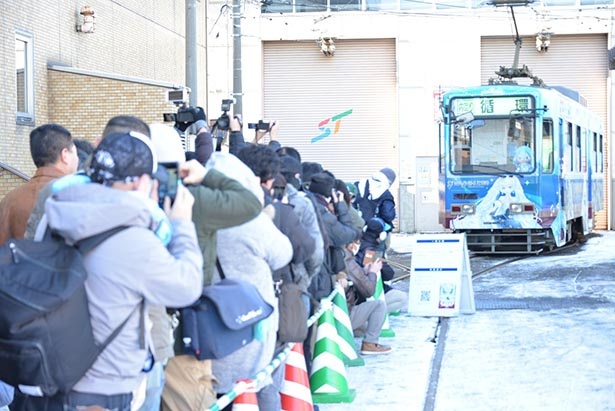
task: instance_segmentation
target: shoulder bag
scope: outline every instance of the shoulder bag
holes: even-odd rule
[[[182,319],[183,350],[185,354],[191,354],[200,360],[209,359],[220,359],[236,351],[251,342],[255,338],[254,328],[256,324],[270,316],[273,312],[273,306],[264,300],[255,286],[248,282],[235,279],[226,278],[218,259],[216,264],[222,280],[217,283],[204,287],[202,295],[196,303],[180,310]]]

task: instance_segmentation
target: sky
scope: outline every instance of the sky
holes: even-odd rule
[[[438,318],[410,316],[406,313],[389,319],[395,338],[381,338],[380,342],[394,347],[392,353],[385,355],[364,357],[365,366],[346,368],[346,378],[350,388],[355,390],[356,395],[352,403],[318,404],[321,411],[377,410],[398,411],[431,410],[453,411],[460,410],[484,411],[503,410],[575,410],[602,411],[615,409],[615,232],[604,231],[590,237],[585,244],[564,253],[536,256],[507,265],[474,278],[471,287],[476,304],[475,314],[463,314],[445,319],[444,326],[438,329]],[[406,253],[412,250],[416,235],[396,234],[390,246],[394,251]],[[441,355],[440,366],[432,369],[432,360],[436,354]],[[503,257],[490,258],[480,257],[482,262],[501,261]],[[438,372],[437,383],[429,383],[432,371]],[[445,344],[437,350],[433,338],[438,330],[437,344]],[[407,290],[408,284],[400,281],[396,286]],[[361,340],[354,339],[358,348]],[[432,395],[426,402],[427,393]]]

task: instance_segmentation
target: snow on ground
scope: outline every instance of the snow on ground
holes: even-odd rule
[[[573,252],[562,255],[546,255],[520,261],[488,273],[474,280],[473,288],[479,308],[481,299],[526,301],[535,307],[520,309],[478,309],[475,314],[448,318],[445,338],[440,338],[439,344],[445,343],[434,400],[425,407],[425,399],[436,345],[430,341],[436,331],[437,317],[390,316],[390,324],[397,336],[393,338],[382,338],[380,342],[394,346],[394,351],[387,355],[365,357],[365,366],[347,368],[347,379],[351,389],[357,390],[354,402],[346,404],[319,404],[320,410],[348,411],[353,410],[421,411],[425,409],[448,411],[538,410],[557,411],[577,410],[600,411],[615,410],[615,232],[600,232]],[[398,253],[411,252],[413,235],[396,234],[392,239],[391,248]]]

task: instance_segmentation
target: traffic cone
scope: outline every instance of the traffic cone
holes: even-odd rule
[[[238,381],[246,383],[248,387],[245,392],[237,396],[233,402],[232,411],[258,411],[259,409],[256,391],[253,381],[248,379],[243,379]]]
[[[336,285],[337,292],[333,298],[332,303],[333,303],[332,307],[338,338],[338,345],[342,354],[342,358],[345,364],[351,367],[356,366],[362,366],[366,363],[358,354],[355,346],[353,330],[350,319],[345,294],[343,289],[340,284]]]
[[[313,411],[313,407],[312,398],[304,355],[303,347],[301,343],[295,343],[289,353],[285,366],[285,374],[280,391],[282,411]]]
[[[312,392],[312,398],[314,403],[329,403],[352,402],[356,394],[355,390],[349,389],[347,379],[345,366],[342,359],[342,355],[337,342],[337,331],[335,327],[335,321],[333,316],[332,309],[328,309],[319,317],[315,344],[310,379],[310,384]]]
[[[371,297],[367,300],[378,299],[382,300],[386,305],[386,300],[385,298],[382,280],[380,272],[378,272],[377,277],[376,288],[373,297]],[[395,332],[391,329],[389,321],[389,317],[388,313],[385,313],[385,317],[384,322],[381,329],[380,337],[395,337]]]

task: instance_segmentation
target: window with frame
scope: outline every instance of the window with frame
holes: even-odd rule
[[[15,63],[16,111],[16,120],[17,124],[30,125],[34,125],[34,75],[33,52],[33,39],[32,34],[22,31],[17,31],[15,35]]]
[[[552,174],[554,169],[554,155],[553,132],[553,123],[549,120],[545,120],[543,123],[542,148],[541,150],[542,154],[542,172],[545,173]]]
[[[602,174],[604,171],[604,155],[603,148],[604,150],[603,141],[603,136],[601,133],[599,136],[599,144],[598,148],[599,152],[598,158],[599,170]]]
[[[573,146],[573,125],[569,122],[567,122],[565,132],[566,133],[565,138],[566,142],[565,151],[565,160],[569,163],[564,165],[561,171],[573,171],[574,169]]]
[[[583,154],[582,149],[582,145],[581,141],[583,136],[582,134],[582,130],[580,126],[576,126],[576,144],[575,157],[576,171],[582,171]]]

